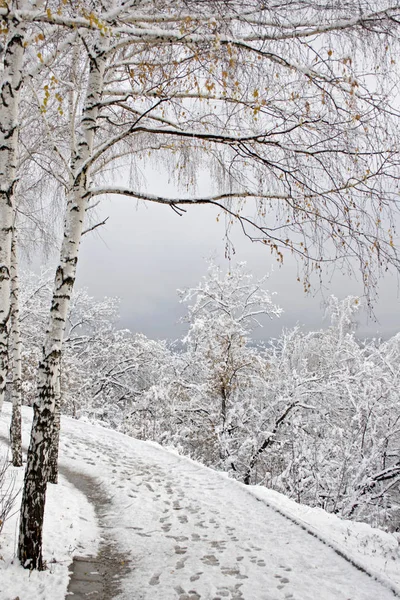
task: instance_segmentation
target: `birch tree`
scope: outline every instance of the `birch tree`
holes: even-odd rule
[[[42,529],[50,445],[52,437],[54,414],[59,394],[58,389],[61,350],[71,294],[75,280],[79,246],[83,228],[83,221],[87,203],[86,196],[87,180],[89,173],[87,162],[92,153],[98,112],[98,104],[101,97],[105,63],[104,44],[99,35],[93,44],[89,57],[89,70],[86,99],[82,112],[81,123],[82,130],[76,144],[72,149],[71,166],[71,180],[65,220],[64,233],[60,254],[60,263],[57,269],[50,315],[50,319],[44,344],[43,355],[38,372],[38,401],[34,406],[34,416],[26,470],[21,512],[19,545],[18,554],[22,564],[31,568],[43,569],[42,554]]]
[[[16,229],[14,228],[11,251],[11,338],[12,360],[12,390],[11,394],[12,404],[12,416],[10,428],[10,436],[12,456],[12,462],[14,466],[22,466],[22,442],[21,419],[21,404],[22,380],[21,373],[22,367],[20,326],[19,313],[19,289],[18,262]]]
[[[68,37],[62,41],[53,34],[46,39],[42,31],[30,22],[21,18],[22,11],[37,8],[36,2],[12,2],[7,5],[7,14],[1,18],[1,34],[4,44],[1,67],[3,92],[1,96],[0,108],[6,116],[1,123],[14,128],[8,132],[4,129],[7,142],[0,148],[4,158],[5,172],[0,174],[1,185],[9,188],[8,201],[4,195],[1,202],[1,209],[6,215],[2,221],[5,225],[0,232],[0,252],[5,251],[2,272],[11,276],[0,277],[0,314],[6,314],[9,309],[9,318],[5,319],[0,329],[9,340],[8,353],[12,358],[12,387],[13,409],[10,430],[14,464],[20,463],[22,459],[20,444],[21,434],[20,405],[21,389],[21,362],[19,333],[18,284],[17,235],[15,223],[19,223],[19,246],[32,249],[39,239],[49,244],[51,227],[45,223],[44,208],[44,190],[49,191],[49,176],[36,168],[35,181],[29,172],[34,163],[31,159],[33,146],[38,152],[44,134],[38,126],[38,121],[32,118],[32,111],[27,100],[27,83],[36,77],[36,86],[39,82],[37,78],[42,69],[51,67],[56,55],[61,55],[72,39]],[[1,385],[3,368],[6,364],[6,355],[0,352],[0,409],[5,387]],[[44,40],[47,46],[46,59],[41,52]],[[12,241],[11,252],[8,252],[10,238]],[[9,228],[9,221],[12,217],[13,227]],[[6,344],[0,342],[5,354]],[[12,174],[13,180],[12,186],[8,180]],[[28,236],[28,224],[30,231]]]
[[[6,383],[8,342],[8,335],[10,326],[11,262],[11,250],[13,226],[15,217],[15,191],[17,180],[19,106],[20,94],[23,77],[22,73],[24,49],[25,25],[15,16],[7,20],[7,30],[2,60],[2,70],[0,84],[0,247],[0,411],[3,403]]]
[[[119,123],[119,130],[97,149],[97,156],[114,164],[128,148],[145,158],[152,151],[148,162],[170,160],[171,172],[187,171],[189,183],[203,167],[218,173],[215,193],[202,197],[192,194],[175,198],[155,197],[139,186],[93,185],[90,190],[92,196],[115,193],[167,205],[182,214],[186,206],[209,204],[227,216],[227,226],[237,219],[247,236],[266,245],[281,264],[287,251],[298,256],[305,267],[303,282],[307,292],[312,272],[317,275],[338,260],[352,270],[358,262],[367,294],[372,292],[379,271],[386,264],[398,264],[393,213],[399,209],[393,183],[397,176],[397,113],[391,93],[395,90],[395,57],[391,53],[397,42],[389,34],[396,21],[397,7],[375,12],[351,3],[339,13],[327,5],[317,7],[313,3],[281,4],[270,10],[255,3],[245,7],[240,3],[233,4],[237,12],[207,19],[207,4],[183,21],[179,11],[164,18],[145,13],[135,17],[146,31],[137,30],[138,41],[133,48],[127,47],[115,61],[104,91],[104,121]],[[382,62],[376,65],[376,51]],[[390,80],[391,90],[384,88]]]
[[[0,16],[8,23],[43,27],[45,33],[68,31],[87,51],[87,67],[81,80],[84,90],[75,101],[67,142],[53,143],[54,131],[47,127],[48,150],[60,157],[68,176],[63,180],[68,202],[64,238],[57,272],[50,321],[39,372],[39,392],[28,459],[21,520],[19,558],[29,568],[42,568],[41,533],[52,422],[56,401],[59,364],[67,311],[74,281],[84,214],[92,197],[114,193],[163,204],[182,214],[185,205],[211,204],[227,215],[227,227],[236,219],[247,236],[266,245],[281,264],[285,250],[304,261],[304,287],[308,291],[310,273],[339,260],[357,259],[367,293],[373,289],[379,269],[398,264],[393,214],[398,209],[394,186],[397,176],[397,112],[390,99],[395,87],[393,61],[396,43],[392,34],[397,26],[399,6],[350,2],[338,9],[329,4],[278,2],[272,9],[257,0],[248,3],[215,1],[202,4],[188,0],[180,2],[113,3],[97,15],[90,6],[57,5],[0,7]],[[219,186],[208,196],[157,197],[130,182],[117,187],[111,177],[104,181],[104,168],[119,173],[129,154],[133,171],[137,158],[147,156],[150,151],[170,161],[172,151],[190,180],[203,155],[203,166],[219,174]],[[41,108],[44,113],[52,97],[51,86],[46,84]],[[9,269],[9,243],[1,260],[4,273]],[[37,62],[47,64],[52,52],[38,52]],[[6,308],[10,288],[5,274],[3,301]],[[6,341],[8,311],[3,311],[3,337]],[[64,79],[55,77],[55,88]],[[378,70],[375,54],[380,49]]]
[[[150,150],[159,162],[176,153],[178,172],[187,171],[189,180],[195,176],[194,163],[219,171],[221,185],[214,195],[169,198],[155,197],[138,186],[97,185],[99,178],[88,192],[93,196],[109,193],[125,194],[143,201],[157,201],[173,208],[208,203],[229,214],[228,223],[237,219],[248,236],[267,245],[281,263],[285,251],[296,254],[305,264],[304,286],[308,289],[310,271],[319,275],[323,267],[338,261],[357,260],[366,290],[372,292],[378,271],[387,264],[398,264],[393,214],[398,208],[393,184],[397,171],[397,112],[392,102],[396,88],[395,54],[398,5],[347,3],[345,7],[334,7],[328,4],[278,2],[272,10],[255,0],[244,6],[242,2],[175,3],[116,6],[113,13],[121,21],[111,29],[120,39],[111,43],[102,100],[99,106],[103,131],[90,162],[93,174],[104,166],[119,170],[128,152],[144,159]],[[43,10],[23,13],[25,18],[36,22],[88,29],[108,24],[112,10],[100,16],[82,11],[83,17],[72,14],[68,7],[56,16]],[[128,162],[134,171],[136,159]]]

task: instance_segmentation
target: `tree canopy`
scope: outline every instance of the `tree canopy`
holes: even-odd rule
[[[223,0],[107,0],[99,4],[90,0],[13,0],[0,2],[1,77],[0,82],[0,406],[4,395],[7,367],[7,347],[12,317],[19,318],[16,306],[11,310],[12,244],[23,216],[46,226],[42,216],[43,196],[60,197],[65,205],[64,226],[48,321],[38,373],[38,388],[22,501],[19,558],[26,568],[42,568],[41,527],[49,469],[52,442],[57,439],[60,398],[61,359],[82,234],[98,225],[87,220],[99,197],[110,193],[162,204],[182,215],[186,205],[213,205],[226,216],[227,230],[237,220],[250,240],[263,243],[281,264],[287,251],[302,260],[305,292],[311,287],[310,274],[321,276],[332,264],[360,271],[367,297],[371,296],[381,270],[391,267],[400,269],[396,225],[398,214],[398,155],[399,128],[397,55],[400,8],[399,3],[351,0],[341,3],[305,1]],[[151,195],[137,174],[140,159],[156,171],[162,161],[186,188],[173,197]],[[213,174],[214,188],[208,196],[196,193],[195,183],[205,168]]]

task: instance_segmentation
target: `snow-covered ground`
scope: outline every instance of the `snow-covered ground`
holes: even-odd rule
[[[0,538],[0,600],[57,600],[64,599],[69,579],[68,568],[74,554],[97,554],[100,533],[96,520],[94,508],[83,495],[60,474],[60,481],[58,486],[48,485],[44,530],[44,556],[49,570],[42,572],[30,572],[22,568],[16,558],[16,552],[18,533],[18,512],[20,501],[19,496],[9,519],[5,523]],[[14,490],[21,490],[23,482],[23,468],[10,468],[7,473],[10,483],[15,475]],[[6,403],[3,413],[0,417],[0,435],[7,436],[10,416],[9,407]],[[2,437],[0,441],[0,462],[8,456],[8,446]],[[29,433],[29,426],[24,422],[24,440],[28,443]],[[27,421],[30,417],[30,409],[23,411]]]
[[[101,427],[63,418],[60,463],[72,470],[95,478],[111,501],[98,529],[94,511],[83,495],[62,477],[59,486],[49,486],[46,517],[44,554],[49,566],[48,572],[28,574],[14,558],[17,526],[16,515],[6,522],[0,541],[0,600],[62,600],[66,592],[68,564],[74,555],[95,555],[100,538],[106,535],[114,540],[118,550],[130,563],[130,571],[121,583],[121,600],[214,600],[219,599],[274,600],[387,600],[400,595],[399,538],[364,525],[341,520],[320,510],[301,506],[270,490],[258,487],[246,487],[192,461],[165,450],[155,444],[141,442]],[[0,437],[8,434],[10,406],[6,405],[0,419]],[[24,442],[28,442],[30,410],[24,407]],[[354,565],[362,567],[378,579],[368,575]],[[6,450],[6,444],[1,441],[0,454]],[[353,563],[346,560],[338,554],[346,555]]]

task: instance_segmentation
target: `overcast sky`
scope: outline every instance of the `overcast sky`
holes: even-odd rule
[[[155,338],[178,339],[185,327],[178,322],[185,313],[185,307],[180,305],[176,290],[196,285],[207,269],[206,259],[211,257],[225,269],[230,265],[225,256],[224,223],[216,221],[217,212],[214,208],[205,206],[192,207],[180,218],[168,207],[141,203],[119,196],[102,200],[99,217],[109,216],[107,224],[85,236],[82,245],[78,268],[78,285],[87,287],[90,294],[96,297],[117,296],[121,298],[121,319],[119,325]],[[284,310],[282,318],[269,321],[255,336],[264,340],[278,335],[283,327],[291,327],[298,323],[310,330],[324,327],[323,299],[331,294],[341,298],[349,294],[359,294],[362,290],[354,279],[337,272],[330,282],[326,281],[325,290],[316,290],[310,295],[305,295],[301,284],[297,282],[298,270],[296,262],[288,255],[281,269],[266,247],[260,244],[252,244],[236,227],[233,236],[236,253],[233,261],[247,261],[248,269],[258,278],[270,273],[266,288],[276,293],[275,300]],[[360,314],[359,336],[387,337],[400,331],[400,303],[396,276],[388,274],[380,284],[378,301],[375,306],[376,321]],[[148,191],[155,193],[162,191],[171,196],[174,190],[160,173],[154,172],[150,178]]]

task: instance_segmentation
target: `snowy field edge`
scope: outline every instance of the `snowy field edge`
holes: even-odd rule
[[[398,585],[399,578],[394,581],[396,574],[394,570],[392,577],[379,571],[368,563],[370,559],[375,557],[368,556],[367,560],[359,557],[356,553],[346,549],[345,545],[338,543],[331,538],[329,530],[325,527],[323,533],[312,524],[313,520],[318,520],[318,515],[313,515],[311,512],[308,520],[300,518],[296,513],[296,506],[291,509],[286,506],[283,510],[278,501],[271,500],[270,493],[276,494],[282,496],[281,494],[265,488],[265,491],[256,486],[250,486],[249,493],[274,510],[300,527],[308,533],[321,541],[354,566],[385,586],[400,598],[400,585]],[[366,525],[344,520],[342,521],[338,516],[326,514],[333,517],[342,522],[344,528],[347,526],[355,530],[357,525]],[[306,508],[310,510],[319,510],[301,505],[296,505],[301,509]],[[370,527],[373,532],[379,531],[379,534],[385,534],[385,532]],[[284,500],[297,504],[283,496]]]

